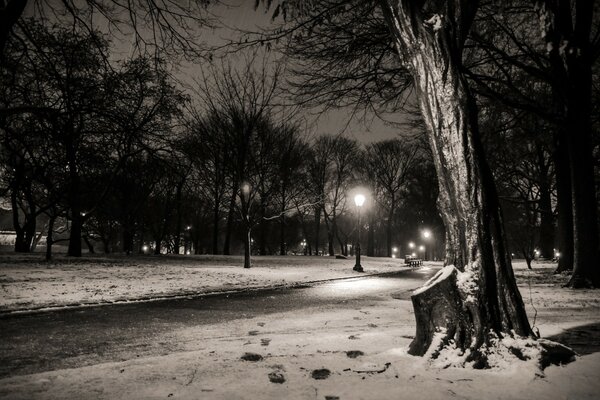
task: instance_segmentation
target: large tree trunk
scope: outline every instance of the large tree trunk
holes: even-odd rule
[[[486,348],[494,338],[514,334],[524,336],[532,335],[521,297],[516,285],[509,256],[506,249],[500,208],[491,172],[485,160],[478,129],[477,108],[474,99],[460,70],[462,46],[478,5],[476,1],[461,0],[442,2],[426,1],[422,4],[408,0],[393,1],[381,0],[384,14],[400,56],[412,74],[421,111],[428,129],[428,134],[440,187],[440,193],[444,193],[444,221],[452,224],[449,231],[459,245],[454,250],[454,267],[448,265],[431,285],[412,297],[417,319],[417,334],[408,351],[414,355],[424,355],[432,344],[435,330],[445,332],[439,346],[451,343],[459,349],[468,350],[467,361],[474,361],[476,365],[486,365]],[[448,309],[444,305],[452,304],[452,312],[440,312]]]
[[[555,272],[560,273],[564,271],[569,271],[573,269],[573,224],[570,173],[565,131],[561,129],[556,135],[554,159],[556,175],[557,207],[557,245],[559,254],[558,259],[558,266]]]
[[[553,91],[560,96],[564,102],[564,126],[559,128],[565,129],[570,171],[572,202],[574,256],[573,265],[573,274],[568,285],[572,287],[600,287],[599,244],[597,221],[597,208],[594,176],[591,117],[591,100],[593,51],[590,41],[594,2],[587,0],[564,1],[534,0],[542,22],[542,32],[546,41],[553,74]]]
[[[539,248],[541,257],[551,260],[554,256],[554,217],[552,209],[552,204],[550,182],[546,157],[539,143],[537,143],[537,154],[538,168],[540,173],[539,180],[539,207],[540,219],[539,242]]]

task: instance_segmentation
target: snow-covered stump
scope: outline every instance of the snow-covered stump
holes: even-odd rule
[[[416,335],[409,348],[409,355],[424,356],[430,348],[436,333],[445,332],[445,337],[450,338],[460,332],[464,332],[469,323],[465,317],[467,313],[463,313],[464,306],[456,284],[457,269],[448,267],[441,270],[423,287],[415,291],[411,297],[416,319]]]
[[[409,347],[408,353],[417,356],[424,356],[437,361],[441,367],[470,365],[474,368],[501,368],[506,365],[521,361],[529,363],[535,368],[543,369],[552,364],[556,365],[565,364],[575,360],[576,353],[571,349],[558,343],[536,338],[532,335],[519,335],[513,330],[508,331],[495,328],[492,320],[477,299],[476,289],[468,272],[461,272],[453,266],[446,266],[433,277],[422,287],[416,290],[411,297],[415,313],[416,323],[416,335]]]

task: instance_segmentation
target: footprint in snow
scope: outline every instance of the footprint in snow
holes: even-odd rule
[[[326,379],[330,376],[331,372],[331,371],[325,368],[321,369],[312,370],[311,377],[316,380],[321,380]]]
[[[346,351],[346,354],[348,358],[353,358],[353,359],[364,355],[364,352],[363,352],[359,350],[354,350],[350,351]]]
[[[272,339],[266,338],[262,338],[261,341],[261,345],[264,346],[268,346],[270,344],[271,340]]]
[[[241,359],[245,361],[249,361],[254,362],[261,361],[263,358],[260,354],[248,352],[245,352],[241,357]]]

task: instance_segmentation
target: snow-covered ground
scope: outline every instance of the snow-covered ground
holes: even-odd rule
[[[523,263],[516,262],[515,267],[518,282],[531,319],[543,337],[562,338],[576,344],[581,356],[568,366],[550,366],[542,373],[529,363],[516,360],[502,368],[482,371],[465,368],[443,368],[418,357],[407,356],[406,349],[416,329],[410,301],[386,298],[358,308],[326,309],[311,308],[199,327],[187,327],[170,331],[154,339],[162,342],[177,341],[184,344],[185,351],[157,356],[0,379],[0,397],[26,399],[85,399],[182,399],[521,399],[597,399],[600,391],[600,303],[597,290],[576,291],[561,287],[568,277],[551,275],[554,264],[534,264],[534,271],[527,271]],[[241,359],[247,353],[260,355],[259,361],[248,361]],[[265,264],[264,270],[277,276],[278,267]]]
[[[341,260],[330,257],[278,256],[253,257],[253,268],[244,269],[242,256],[135,256],[87,257],[80,259],[59,258],[49,263],[40,260],[41,255],[15,255],[5,254],[0,256],[0,312],[50,307],[71,306],[164,297],[192,295],[241,289],[277,286],[291,286],[308,282],[359,276],[352,270],[354,259]],[[363,257],[363,263],[366,274],[392,272],[406,268],[400,259]]]

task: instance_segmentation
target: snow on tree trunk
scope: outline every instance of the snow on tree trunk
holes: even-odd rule
[[[412,298],[417,320],[417,336],[409,348],[412,355],[436,354],[437,349],[430,350],[437,332],[444,332],[442,340],[434,342],[436,346],[451,345],[463,351],[466,360],[476,366],[487,366],[487,350],[500,338],[514,335],[533,336],[522,300],[516,285],[509,256],[506,249],[500,209],[491,172],[485,160],[478,130],[477,107],[460,70],[462,46],[477,7],[476,2],[464,0],[441,2],[427,1],[417,4],[409,0],[391,1],[381,0],[382,8],[400,57],[412,74],[421,111],[426,123],[442,196],[442,210],[449,240],[453,247],[450,259],[454,265],[448,265],[426,288],[415,293]]]

